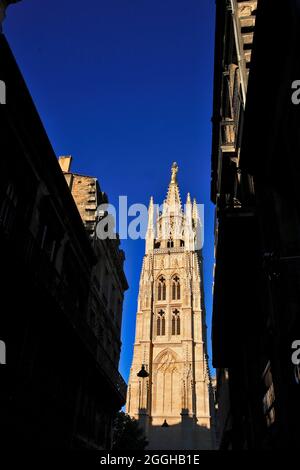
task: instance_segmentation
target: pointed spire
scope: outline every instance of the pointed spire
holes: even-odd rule
[[[153,230],[154,226],[154,203],[153,196],[151,196],[149,204],[148,213],[148,231],[151,230]]]
[[[185,208],[185,213],[188,218],[189,216],[192,221],[193,213],[193,207],[191,199],[190,193],[188,193],[187,196]]]
[[[178,166],[176,162],[174,162],[171,169],[171,180],[169,185],[168,190],[166,201],[166,203],[173,211],[177,208],[178,212],[181,211],[181,201],[179,189],[177,181]]]
[[[147,253],[153,249],[154,237],[154,205],[153,196],[151,196],[149,204],[148,213],[148,224],[146,236],[146,253]]]
[[[195,240],[195,248],[196,250],[200,250],[203,246],[204,239],[203,224],[202,226],[203,221],[201,220],[196,199],[194,199],[193,202],[193,214],[192,212],[196,235]]]
[[[195,197],[193,200],[193,218],[196,224],[198,223],[199,216],[198,211],[197,202]]]
[[[185,227],[184,231],[185,243],[185,248],[188,252],[189,251],[194,249],[194,240],[193,225],[192,218],[193,218],[192,214],[193,208],[190,193],[188,193],[185,208]]]

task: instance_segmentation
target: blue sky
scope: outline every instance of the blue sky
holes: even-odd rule
[[[86,2],[66,0],[55,1],[25,0],[8,8],[4,30],[34,100],[54,149],[57,155],[72,154],[74,171],[98,177],[102,190],[108,193],[111,204],[116,204],[120,195],[127,195],[129,203],[148,203],[152,194],[156,203],[161,203],[165,197],[170,177],[170,168],[173,161],[177,161],[180,168],[178,176],[183,202],[188,191],[200,203],[205,204],[205,233],[204,256],[205,294],[210,351],[212,292],[214,207],[210,202],[210,171],[214,33],[214,13],[215,5],[213,0],[90,0]],[[120,366],[121,373],[127,381],[132,355],[139,279],[144,249],[144,240],[122,242],[127,258],[125,268],[130,287],[126,295],[123,316],[123,347]]]

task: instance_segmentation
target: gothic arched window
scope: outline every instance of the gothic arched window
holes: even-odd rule
[[[161,309],[158,313],[157,318],[157,336],[164,336],[165,334],[165,312],[162,310]]]
[[[172,335],[180,335],[180,318],[179,311],[176,309],[175,308],[172,312]]]
[[[167,248],[173,248],[174,247],[174,243],[172,239],[170,239],[167,243]]]
[[[172,300],[180,300],[181,293],[180,290],[180,280],[177,275],[172,280]]]
[[[166,282],[164,277],[162,276],[161,276],[158,281],[158,297],[157,295],[158,300],[166,300]]]

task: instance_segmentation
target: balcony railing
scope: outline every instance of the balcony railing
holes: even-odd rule
[[[156,255],[157,253],[166,254],[170,252],[171,253],[183,253],[185,249],[184,247],[175,247],[171,248],[158,248],[153,250],[153,251]]]

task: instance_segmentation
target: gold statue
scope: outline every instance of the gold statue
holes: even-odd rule
[[[172,175],[171,182],[176,183],[177,179],[178,167],[178,165],[175,161],[172,166],[171,172],[172,170]]]

